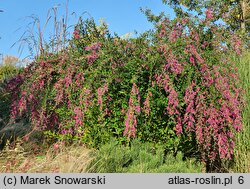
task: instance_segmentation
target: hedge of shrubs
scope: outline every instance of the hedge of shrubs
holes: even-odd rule
[[[34,130],[43,130],[46,135],[61,141],[72,141],[79,140],[91,146],[98,147],[113,138],[122,144],[128,144],[134,138],[138,138],[143,142],[150,142],[156,145],[163,145],[166,152],[182,152],[185,156],[194,156],[206,163],[208,170],[221,165],[222,161],[233,159],[234,139],[235,132],[239,132],[242,127],[241,109],[243,104],[241,97],[241,90],[238,86],[238,74],[233,61],[229,59],[228,53],[241,54],[241,42],[239,37],[213,22],[212,12],[207,9],[205,18],[198,20],[187,18],[177,18],[170,20],[166,17],[159,18],[153,29],[134,38],[124,39],[110,33],[105,23],[97,26],[92,19],[83,21],[80,19],[67,48],[57,53],[48,53],[44,52],[20,74],[11,80],[7,85],[12,94],[12,105],[11,116],[13,120],[22,117],[29,119],[33,126]]]

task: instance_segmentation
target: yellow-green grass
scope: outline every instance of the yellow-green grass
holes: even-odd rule
[[[53,145],[49,148],[43,151],[39,151],[38,153],[34,153],[34,148],[28,149],[23,148],[23,146],[20,142],[16,142],[14,148],[7,144],[3,151],[0,151],[0,172],[8,173],[78,173],[85,172],[86,167],[92,159],[89,155],[91,150],[82,145],[74,145],[67,147],[63,145],[59,145],[59,148],[55,149]]]
[[[235,159],[235,164],[233,168],[234,173],[235,172],[246,172],[250,173],[250,52],[249,50],[244,52],[237,62],[237,66],[239,71],[239,74],[240,84],[244,91],[243,95],[244,97],[245,102],[245,106],[242,113],[243,119],[243,128],[242,132],[237,134],[236,137]]]

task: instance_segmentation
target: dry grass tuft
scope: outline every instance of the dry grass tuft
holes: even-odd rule
[[[53,145],[46,151],[34,154],[32,150],[29,152],[23,148],[20,141],[16,143],[14,147],[9,144],[7,144],[4,150],[0,152],[0,172],[11,173],[71,173],[79,173],[84,172],[87,166],[91,160],[90,155],[91,150],[82,145],[77,144],[66,147],[67,146],[60,145],[58,149],[55,149]]]

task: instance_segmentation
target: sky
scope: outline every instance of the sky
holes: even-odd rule
[[[162,0],[69,0],[68,3],[68,25],[74,25],[77,21],[79,16],[83,16],[85,18],[93,17],[97,24],[100,19],[105,19],[105,21],[108,25],[111,33],[117,33],[119,36],[136,31],[141,33],[149,29],[153,28],[152,24],[148,22],[146,16],[140,11],[140,7],[151,9],[154,14],[158,14],[163,11],[170,17],[174,16],[173,10],[166,5],[162,4]],[[0,13],[0,54],[5,55],[11,55],[16,56],[22,59],[30,55],[27,46],[28,45],[17,43],[21,37],[28,29],[29,23],[34,21],[29,16],[33,15],[40,20],[45,39],[49,40],[48,37],[53,31],[53,22],[51,18],[50,23],[45,26],[46,21],[48,17],[48,11],[54,7],[58,7],[58,18],[66,14],[66,5],[67,0],[0,0],[0,10],[5,11]],[[21,54],[20,46],[23,49]],[[83,14],[84,12],[88,12],[88,14]]]

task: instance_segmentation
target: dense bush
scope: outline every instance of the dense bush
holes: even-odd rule
[[[93,20],[82,21],[76,26],[69,47],[56,54],[52,54],[44,52],[29,66],[25,69],[24,73],[17,76],[9,82],[8,87],[12,94],[12,110],[11,115],[13,119],[23,116],[29,118],[35,129],[44,130],[48,136],[62,140],[80,140],[92,146],[98,146],[109,141],[111,137],[116,137],[120,143],[129,142],[131,138],[139,137],[142,142],[146,141],[163,145],[166,151],[175,152],[182,151],[185,156],[196,155],[206,162],[208,169],[214,166],[220,166],[222,160],[232,159],[234,146],[234,133],[241,130],[242,125],[241,110],[242,101],[240,95],[241,91],[237,85],[237,70],[227,54],[233,52],[241,54],[241,43],[238,37],[229,33],[221,27],[212,22],[211,12],[207,11],[204,20],[195,20],[187,18],[177,18],[171,21],[165,17],[159,18],[153,30],[131,39],[122,39],[117,36],[111,36],[106,25],[96,26]]]
[[[22,128],[20,123],[10,124],[10,120],[11,100],[12,95],[11,94],[6,88],[7,83],[14,77],[20,73],[21,73],[23,69],[16,66],[10,62],[6,61],[5,60],[5,64],[0,65],[0,151],[4,146],[6,141],[9,139],[13,140],[16,136],[21,135],[25,135],[25,134],[27,130],[27,124],[26,126]]]
[[[15,66],[16,65],[8,64],[2,64],[4,65],[0,65],[0,82],[2,83],[6,80],[10,78],[20,72],[21,69]]]
[[[16,75],[20,72],[21,72],[21,69],[11,64],[2,64],[4,65],[0,65],[0,128],[7,122],[9,118],[10,104],[10,95],[6,90],[6,84],[8,81],[10,79]]]
[[[117,145],[115,141],[112,140],[111,142],[101,147],[100,150],[91,155],[95,157],[88,166],[86,170],[87,172],[104,173],[172,173],[199,173],[204,171],[204,167],[193,159],[183,161],[183,157],[181,153],[178,153],[176,157],[171,154],[164,156],[164,147],[162,146],[155,147],[152,143],[142,143],[136,140],[132,142],[131,147],[126,147],[122,145]]]

